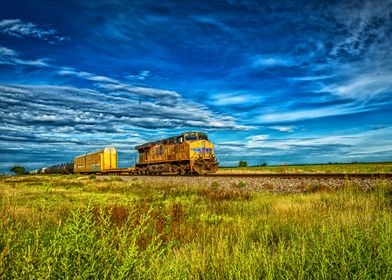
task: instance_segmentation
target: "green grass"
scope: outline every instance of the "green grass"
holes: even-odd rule
[[[392,162],[386,162],[384,163],[360,163],[338,164],[320,164],[298,165],[291,165],[269,166],[247,167],[220,167],[217,173],[251,173],[255,172],[266,173],[392,173]]]
[[[152,184],[143,183],[136,179],[126,183],[118,177],[105,180],[86,176],[22,176],[22,177],[0,177],[0,279],[7,279],[220,279],[392,279],[392,187],[389,181],[376,181],[371,191],[365,193],[350,187],[337,191],[311,192],[300,194],[279,194],[246,190],[241,182],[223,190],[217,182],[210,186],[198,185],[175,185],[158,181]]]

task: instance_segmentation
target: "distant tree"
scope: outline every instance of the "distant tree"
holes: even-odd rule
[[[267,163],[265,162],[260,165],[261,166],[267,166]]]
[[[239,167],[247,167],[248,165],[247,161],[239,161]]]
[[[22,175],[27,174],[27,173],[24,167],[20,166],[15,166],[11,168],[10,171],[15,173],[17,175]]]

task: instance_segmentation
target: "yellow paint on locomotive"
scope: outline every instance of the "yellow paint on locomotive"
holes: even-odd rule
[[[197,140],[199,141],[194,141],[189,143],[190,153],[190,158],[191,160],[204,159],[210,159],[214,157],[214,144],[206,140]]]
[[[189,143],[190,149],[190,166],[191,170],[199,170],[198,173],[205,168],[199,166],[200,162],[216,161],[215,160],[214,144],[206,140],[200,140],[198,141],[194,141]],[[212,172],[216,172],[217,168],[217,165],[213,165],[209,171]]]
[[[175,144],[169,144],[153,145],[139,154],[139,163],[142,164],[158,163],[163,162],[182,161],[202,159],[209,159],[213,158],[214,154],[214,145],[210,142],[206,140],[198,140],[200,141],[195,141],[179,143]]]
[[[117,169],[117,152],[115,148],[104,148],[104,149],[76,157],[74,159],[74,173],[90,173],[104,171],[110,169]]]

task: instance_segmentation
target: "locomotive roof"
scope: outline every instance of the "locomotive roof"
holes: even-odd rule
[[[148,142],[141,145],[135,147],[136,150],[140,150],[141,149],[150,147],[155,145],[165,143],[163,144],[169,143],[178,138],[187,134],[195,134],[207,136],[205,133],[201,132],[196,132],[193,131],[189,132],[185,132],[181,134],[174,136],[162,139],[152,142]]]

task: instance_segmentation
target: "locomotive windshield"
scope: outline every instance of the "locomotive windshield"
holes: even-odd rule
[[[204,133],[200,133],[198,134],[199,140],[208,140],[207,135],[204,134]]]
[[[183,135],[185,136],[185,140],[189,141],[200,140],[208,140],[207,135],[203,133],[199,132],[190,132]]]
[[[185,135],[185,140],[192,141],[193,140],[197,140],[197,135],[195,134],[189,134]]]

